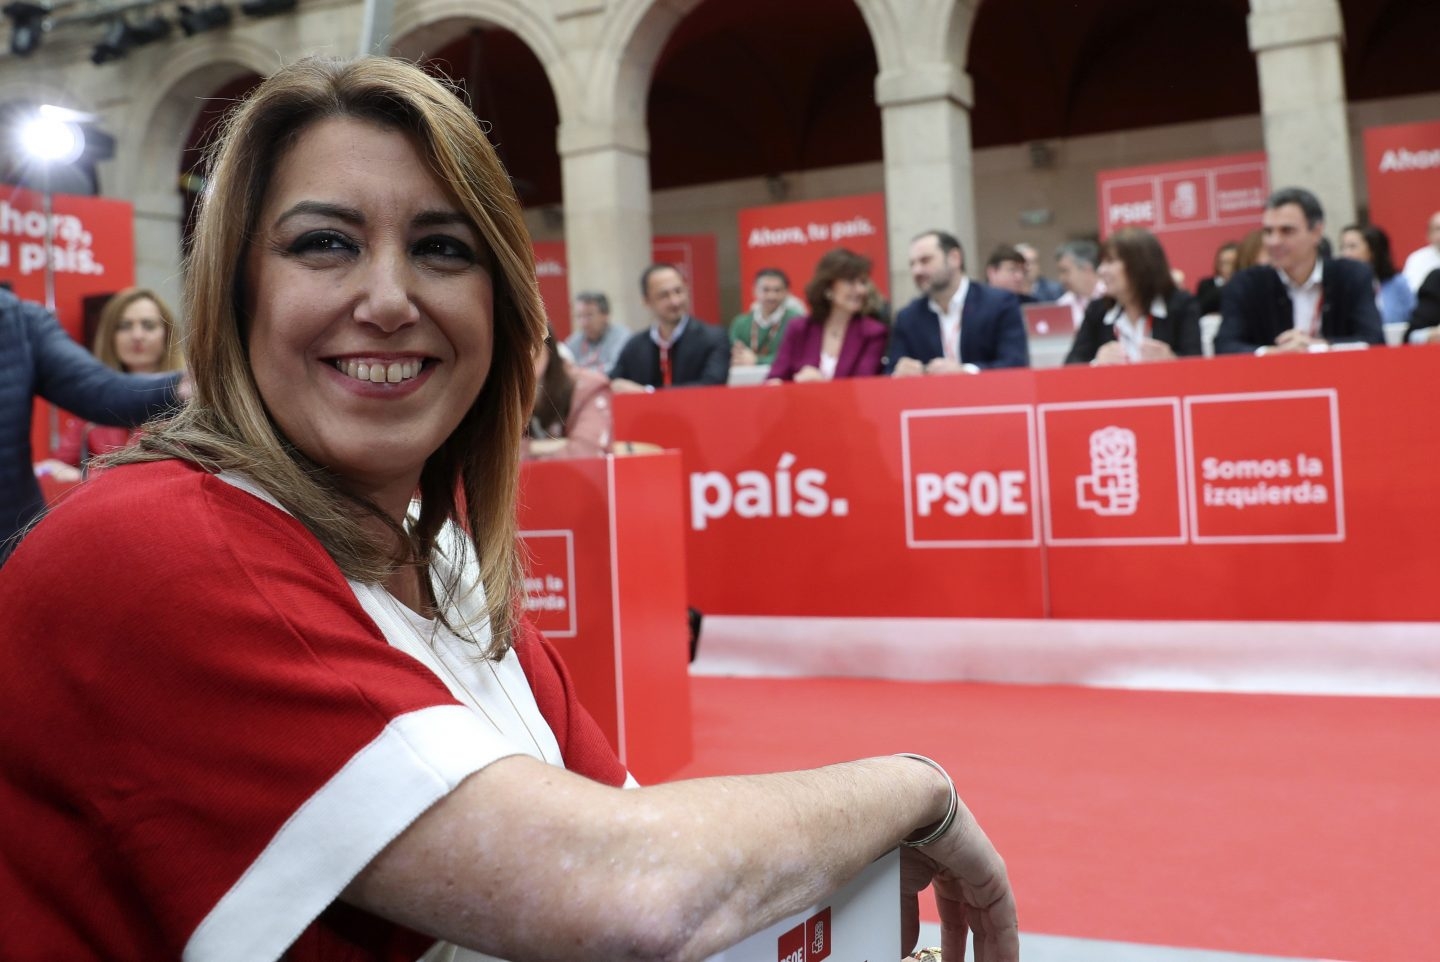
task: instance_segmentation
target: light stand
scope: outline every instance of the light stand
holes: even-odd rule
[[[39,166],[41,177],[42,211],[44,222],[44,306],[53,317],[56,311],[53,196],[51,186],[51,172],[53,164],[74,162],[84,150],[84,135],[79,123],[87,117],[63,108],[43,104],[21,127],[19,141],[26,155]],[[59,444],[59,421],[57,408],[50,407],[51,450]]]

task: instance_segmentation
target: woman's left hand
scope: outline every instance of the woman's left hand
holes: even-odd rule
[[[809,382],[815,382],[824,380],[824,375],[818,368],[812,365],[806,365],[794,374],[793,380],[798,383]]]

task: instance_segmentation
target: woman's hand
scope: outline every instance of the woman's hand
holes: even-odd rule
[[[1105,343],[1098,350],[1095,358],[1092,363],[1098,366],[1105,365],[1124,364],[1128,363],[1128,357],[1121,342],[1113,340]]]
[[[799,383],[824,381],[824,374],[816,367],[812,365],[806,365],[796,372],[792,381]]]
[[[1149,362],[1174,360],[1176,356],[1170,345],[1165,342],[1151,338],[1144,338],[1140,345],[1140,361]]]
[[[1019,942],[1015,902],[1003,861],[962,801],[951,827],[940,839],[921,848],[903,848],[901,877],[902,899],[902,948],[913,949],[920,927],[916,895],[928,884],[933,884],[936,903],[941,919],[943,959],[964,959],[967,932],[974,935],[974,962],[1019,962]]]
[[[82,470],[58,459],[47,459],[34,465],[34,469],[37,476],[48,475],[56,481],[64,483],[72,483],[80,481],[82,477]]]

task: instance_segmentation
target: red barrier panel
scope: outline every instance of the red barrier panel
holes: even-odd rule
[[[522,470],[519,518],[528,559],[525,588],[527,611],[563,655],[580,697],[632,773],[643,783],[660,781],[691,760],[691,747],[682,490],[680,459],[672,453],[648,457],[563,460],[527,463]]]
[[[694,389],[617,398],[617,432],[681,450],[688,479],[690,603],[714,614],[785,616],[1379,620],[1440,620],[1440,500],[1432,491],[1440,466],[1440,424],[1405,413],[1431,409],[1440,350],[1377,349],[1290,358],[1236,357],[1131,367],[991,372],[979,377],[876,379],[738,389]]]

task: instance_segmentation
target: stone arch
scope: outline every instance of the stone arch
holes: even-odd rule
[[[192,127],[201,110],[202,100],[238,77],[250,72],[265,77],[281,65],[274,51],[240,36],[227,36],[211,42],[187,44],[160,70],[148,92],[142,92],[131,106],[126,129],[142,132],[128,147],[122,140],[119,175],[125,193],[148,212],[180,216],[181,202],[170,177],[156,184],[153,175],[157,170],[178,174],[180,159]]]
[[[413,4],[406,4],[399,10],[393,23],[391,53],[396,56],[421,61],[456,39],[469,27],[479,23],[504,29],[519,38],[537,58],[546,73],[562,119],[577,106],[579,87],[550,21],[537,5],[491,0],[422,0]]]
[[[607,21],[590,68],[582,117],[589,122],[613,125],[627,132],[627,141],[633,139],[631,146],[646,149],[647,138],[645,133],[647,94],[658,58],[675,28],[703,0],[619,0],[612,15]]]

